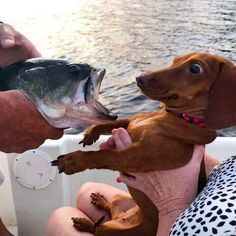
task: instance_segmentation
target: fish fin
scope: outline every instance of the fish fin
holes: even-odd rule
[[[42,100],[40,100],[38,101],[36,106],[39,111],[43,114],[46,119],[59,119],[65,116],[66,110],[65,108],[60,109],[56,107],[51,106],[46,102]]]

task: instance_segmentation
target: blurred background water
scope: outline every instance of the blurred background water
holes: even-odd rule
[[[156,110],[159,104],[142,96],[135,83],[135,77],[146,70],[159,69],[170,64],[174,58],[178,55],[192,51],[206,51],[219,54],[232,61],[236,62],[236,0],[230,0],[121,0],[41,0],[37,1],[25,0],[9,0],[1,3],[0,10],[0,20],[7,22],[24,34],[32,41],[45,57],[52,58],[62,58],[77,62],[86,62],[98,67],[106,67],[107,73],[101,88],[101,101],[121,117],[129,116],[141,112],[148,112]],[[236,136],[236,127],[220,130],[219,135],[230,136]]]

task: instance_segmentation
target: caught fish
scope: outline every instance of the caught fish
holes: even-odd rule
[[[93,124],[104,121],[117,119],[117,116],[112,114],[109,110],[98,101],[100,87],[103,78],[106,72],[105,69],[94,68],[87,64],[74,64],[64,60],[38,59],[30,59],[25,61],[19,62],[0,69],[0,91],[12,90],[15,89],[19,90],[31,101],[46,120],[53,126],[59,128],[85,128]]]

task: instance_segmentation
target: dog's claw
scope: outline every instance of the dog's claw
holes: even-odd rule
[[[59,164],[59,160],[55,160],[51,161],[51,166],[58,166]]]
[[[86,144],[84,140],[85,139],[82,140],[78,143],[83,145],[84,148],[86,145]]]
[[[51,161],[51,166],[56,166],[58,169],[59,173],[63,173],[62,172],[68,175],[71,175],[77,172],[83,171],[88,168],[87,167],[86,165],[81,165],[80,161],[79,163],[80,157],[82,152],[80,151],[76,151],[75,153],[71,153],[59,156],[56,160]]]

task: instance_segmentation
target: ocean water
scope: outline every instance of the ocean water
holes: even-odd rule
[[[232,0],[125,0],[43,0],[37,1],[23,0],[19,1],[9,0],[1,4],[0,12],[1,20],[9,23],[29,38],[47,58],[64,58],[77,62],[86,62],[98,67],[106,67],[107,73],[101,88],[101,101],[121,117],[131,116],[137,113],[154,111],[159,107],[159,103],[146,98],[141,94],[135,83],[135,77],[144,71],[158,69],[169,65],[176,56],[193,51],[204,51],[216,53],[236,63],[236,1]],[[236,136],[236,127],[220,130],[219,136]]]

